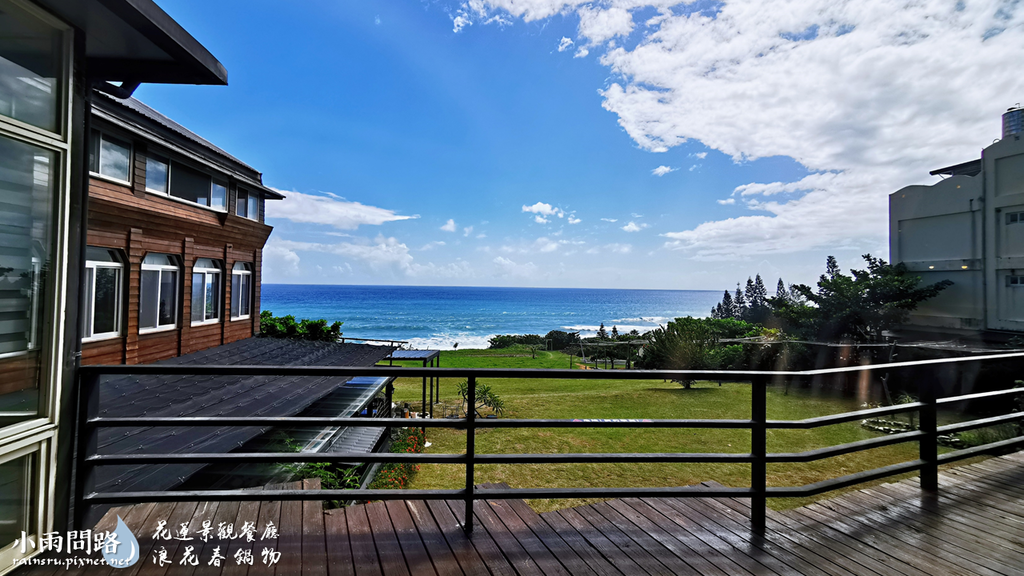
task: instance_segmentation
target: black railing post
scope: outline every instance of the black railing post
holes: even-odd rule
[[[767,433],[766,396],[766,379],[762,377],[754,377],[751,382],[751,453],[753,460],[751,467],[751,487],[754,492],[751,503],[751,518],[752,530],[756,533],[764,533],[766,524],[766,437]]]
[[[919,400],[923,405],[919,412],[920,430],[924,435],[920,438],[920,458],[924,463],[920,473],[920,480],[922,489],[927,491],[934,492],[938,490],[938,447],[936,385],[935,380],[923,383],[919,391]]]
[[[475,432],[476,428],[475,417],[476,380],[475,376],[469,376],[468,381],[466,418],[467,420],[466,469],[465,512],[464,531],[471,534],[473,527],[473,511],[475,484]]]
[[[97,427],[88,422],[98,415],[99,395],[99,375],[95,373],[80,375],[78,381],[76,442],[75,492],[74,515],[74,527],[78,530],[85,529],[88,508],[84,496],[93,491],[95,482],[93,466],[85,460],[98,451]]]

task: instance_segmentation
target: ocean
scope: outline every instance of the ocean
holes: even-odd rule
[[[345,337],[407,340],[414,349],[452,349],[456,343],[463,349],[487,347],[488,339],[497,334],[545,334],[551,330],[578,331],[584,336],[593,336],[602,322],[608,331],[615,325],[621,333],[635,329],[642,333],[677,317],[706,317],[722,295],[716,291],[453,287],[313,285],[263,284],[261,288],[261,308],[279,316],[291,314],[298,319],[304,318],[343,322],[342,331]]]

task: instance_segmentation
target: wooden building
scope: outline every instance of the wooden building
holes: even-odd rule
[[[148,363],[251,337],[259,331],[261,251],[272,229],[264,223],[264,201],[284,198],[280,193],[263,185],[260,173],[216,146],[134,98],[120,99],[98,92],[93,95],[89,147],[88,235],[83,282],[82,364]]]

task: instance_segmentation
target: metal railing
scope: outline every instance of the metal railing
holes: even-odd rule
[[[803,371],[604,371],[450,368],[245,366],[126,365],[81,367],[80,373],[75,522],[82,529],[87,508],[94,505],[192,501],[363,500],[461,500],[465,502],[464,530],[473,530],[473,501],[483,499],[662,497],[751,497],[751,525],[758,533],[764,530],[767,497],[805,497],[873,480],[920,470],[922,489],[933,491],[938,489],[937,465],[1024,444],[1024,436],[939,454],[938,436],[1024,419],[1023,411],[942,426],[937,425],[938,406],[973,400],[1024,395],[1024,387],[936,399],[934,382],[918,385],[920,401],[800,420],[767,420],[766,393],[769,382],[866,371],[885,371],[941,365],[948,367],[968,363],[1024,360],[1024,353],[1007,354]],[[679,419],[604,421],[569,419],[481,419],[471,409],[464,419],[344,418],[302,417],[99,417],[99,381],[103,375],[129,375],[235,376],[379,376],[467,378],[469,398],[474,398],[479,379],[564,379],[581,380],[624,379],[723,379],[752,381],[750,419]],[[269,490],[210,490],[94,492],[95,472],[98,466],[152,464],[283,463],[328,462],[463,464],[466,468],[465,488],[445,490]],[[98,429],[118,427],[259,427],[282,426],[349,426],[446,428],[466,430],[466,454],[392,453],[228,453],[98,454]],[[750,453],[573,453],[551,454],[477,454],[476,433],[477,429],[524,428],[748,429],[751,433]],[[481,464],[574,464],[579,463],[727,463],[751,465],[750,487],[664,487],[476,489],[474,468]],[[798,486],[786,487],[767,486],[767,463],[803,463],[911,441],[919,442],[919,459]],[[796,453],[767,453],[767,430],[805,430],[905,412],[919,412],[920,429]]]

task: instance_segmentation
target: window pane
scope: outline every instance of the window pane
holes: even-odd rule
[[[237,317],[243,314],[240,312],[241,298],[241,282],[242,276],[237,274],[232,274],[231,301],[231,317]]]
[[[95,269],[96,280],[95,285],[95,317],[93,334],[104,334],[118,331],[118,298],[120,287],[120,280],[121,270],[117,268],[102,267]]]
[[[224,185],[214,182],[211,189],[211,201],[210,205],[215,208],[222,209],[226,208],[226,202],[227,190]]]
[[[205,282],[203,273],[192,274],[191,320],[194,322],[200,322],[204,320],[205,294]]]
[[[259,197],[254,194],[250,194],[248,198],[248,217],[254,220],[259,220]]]
[[[205,312],[207,320],[219,318],[219,274],[206,273],[206,291]]]
[[[140,299],[140,311],[139,324],[140,328],[156,328],[158,319],[158,310],[160,279],[160,271],[148,270],[143,270],[141,274]]]
[[[171,167],[170,192],[173,196],[199,204],[208,205],[211,184],[210,176],[175,162]]]
[[[32,520],[32,508],[37,499],[33,489],[34,465],[35,454],[29,454],[0,464],[0,548],[5,547],[21,536],[22,530],[32,535],[36,530]]]
[[[160,298],[159,307],[159,324],[162,326],[172,326],[176,324],[176,307],[177,299],[176,295],[177,281],[177,272],[165,270],[161,272]]]
[[[0,312],[0,412],[23,412],[0,417],[0,427],[33,417],[39,405],[40,393],[40,357],[39,342],[47,340],[38,336],[45,334],[43,319],[47,296],[41,271],[49,269],[52,240],[52,206],[55,189],[54,167],[57,163],[57,155],[37,147],[0,136]],[[0,13],[0,30],[7,16]]]
[[[168,187],[168,165],[166,162],[154,157],[147,157],[146,176],[146,189],[152,191],[166,194]]]
[[[40,21],[8,1],[0,0],[0,113],[46,130],[56,133],[60,115],[59,110],[62,88],[63,33]]]
[[[94,297],[93,287],[94,281],[95,269],[91,268],[86,268],[83,280],[83,285],[84,299],[83,306],[84,328],[85,331],[83,337],[91,337],[94,332],[93,327],[93,322],[92,305]]]
[[[100,148],[100,162],[99,173],[105,176],[129,182],[130,146],[125,142],[103,135],[101,139]]]
[[[240,277],[242,278],[240,294],[241,302],[240,309],[242,315],[249,315],[251,311],[250,309],[251,277],[250,275],[244,275]]]
[[[243,189],[239,189],[237,194],[236,209],[236,213],[238,216],[247,217],[248,213],[247,194]]]

